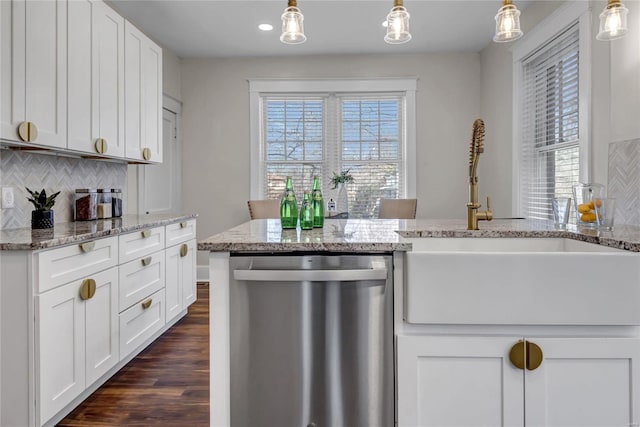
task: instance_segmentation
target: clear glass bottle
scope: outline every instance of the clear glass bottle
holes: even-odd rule
[[[74,216],[76,221],[80,221],[95,220],[97,217],[97,213],[98,195],[96,189],[90,189],[87,188],[83,189],[76,189],[75,193]]]
[[[314,211],[310,192],[306,191],[304,194],[303,200],[300,211],[300,225],[301,229],[306,230],[313,229],[314,225]]]
[[[314,176],[312,195],[313,221],[313,228],[322,228],[324,223],[324,203],[320,183],[319,176]]]
[[[297,202],[293,188],[292,177],[287,175],[285,188],[280,205],[280,213],[281,225],[283,229],[297,228],[298,214]]]

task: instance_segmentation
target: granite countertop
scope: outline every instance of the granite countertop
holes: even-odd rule
[[[519,220],[497,220],[480,223],[480,230],[466,230],[466,220],[435,220],[423,219],[411,220],[351,219],[347,220],[327,219],[323,228],[310,230],[282,230],[278,218],[268,220],[253,220],[198,242],[198,249],[215,252],[286,252],[309,251],[354,252],[383,252],[411,250],[411,243],[404,238],[457,237],[499,238],[504,237],[545,237],[568,238],[636,252],[640,252],[640,226],[630,225],[615,226],[613,231],[604,231],[592,229],[578,229],[570,224],[566,230],[557,230],[551,221]]]
[[[62,223],[56,223],[54,229],[40,230],[34,230],[27,228],[0,230],[0,250],[33,250],[50,248],[97,238],[120,234],[144,228],[159,226],[196,218],[196,214],[158,214],[154,215],[126,215],[122,217],[99,220]]]

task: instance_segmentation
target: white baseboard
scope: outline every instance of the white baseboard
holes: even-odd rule
[[[208,282],[209,280],[209,266],[207,265],[198,265],[197,268],[197,281],[200,282]]]

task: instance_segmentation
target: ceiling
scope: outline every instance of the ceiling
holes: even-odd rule
[[[328,54],[374,54],[442,52],[478,52],[490,42],[495,28],[494,16],[501,5],[501,0],[405,0],[404,4],[411,16],[410,25],[412,40],[402,45],[389,45],[382,41],[386,30],[381,25],[393,4],[393,0],[298,0],[298,6],[305,17],[304,24],[307,41],[299,45],[286,45],[280,42],[280,16],[287,5],[286,0],[226,0],[110,0],[111,5],[158,43],[184,58],[243,57]],[[257,27],[260,23],[269,23],[275,28],[270,32],[260,31]],[[522,11],[533,0],[515,1]]]

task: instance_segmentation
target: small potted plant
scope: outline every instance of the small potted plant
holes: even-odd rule
[[[32,213],[32,221],[31,219],[32,229],[46,229],[54,227],[54,213],[52,209],[55,203],[55,199],[61,192],[57,192],[47,197],[46,191],[43,189],[39,192],[30,190],[29,188],[25,187],[31,196],[26,199],[34,205],[35,209]]]
[[[346,185],[353,182],[354,180],[353,176],[350,173],[350,168],[337,175],[334,171],[332,179],[331,177],[331,182],[333,186],[333,189],[338,189],[337,201],[336,204],[337,216],[343,216],[348,217],[348,196],[347,192]]]

